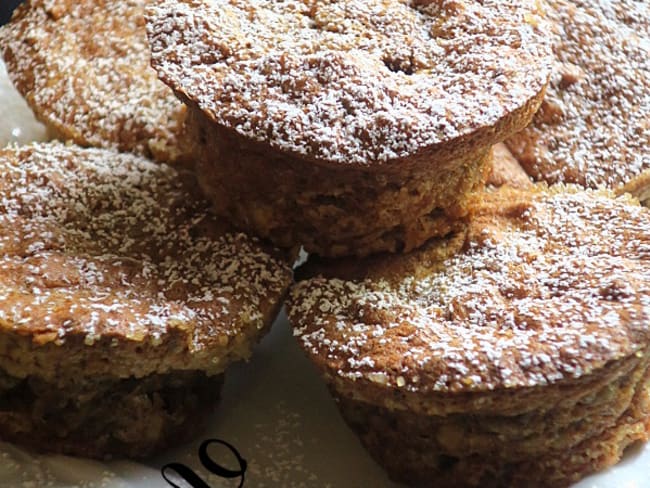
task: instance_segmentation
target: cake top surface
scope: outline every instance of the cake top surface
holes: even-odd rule
[[[541,108],[528,128],[508,140],[508,144],[528,173],[536,179],[550,183],[574,183],[593,188],[601,187],[616,188],[650,167],[650,3],[644,0],[549,0],[545,15],[553,26],[551,38],[556,59],[550,84]]]
[[[384,256],[365,261],[305,265],[309,279],[299,282],[290,295],[289,314],[302,347],[331,377],[417,392],[472,392],[533,387],[584,377],[614,360],[630,356],[650,345],[650,211],[629,200],[617,200],[603,193],[566,190],[536,190],[529,192],[505,188],[485,194],[467,231],[443,241],[433,241],[424,248],[404,256]]]
[[[0,29],[0,54],[4,56],[11,79],[39,118],[60,138],[71,139],[84,146],[104,147],[133,152],[167,162],[173,162],[184,157],[182,129],[186,109],[168,87],[159,80],[151,66],[143,14],[149,0],[30,0],[17,9],[11,22]]]
[[[197,191],[190,177],[162,164],[153,163],[140,157],[99,149],[82,149],[55,143],[0,149],[0,332],[32,337],[36,344],[64,344],[70,337],[81,338],[88,347],[102,339],[156,346],[172,337],[180,338],[186,355],[210,353],[216,347],[227,349],[230,338],[245,331],[262,329],[270,308],[275,311],[292,279],[291,261],[246,235],[233,231],[210,214],[206,203],[195,197]]]
[[[356,0],[341,2],[318,0],[164,0],[147,8],[147,27],[152,49],[152,64],[161,78],[182,97],[195,104],[217,124],[241,135],[307,159],[362,165],[399,160],[491,127],[539,96],[548,80],[552,60],[539,15],[538,2],[493,0],[480,2],[465,0],[409,1],[391,0]],[[496,142],[502,128],[485,132],[486,146]]]

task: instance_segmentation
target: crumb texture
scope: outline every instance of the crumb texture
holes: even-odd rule
[[[0,436],[4,440],[28,447],[36,451],[102,459],[123,458],[143,459],[190,440],[204,428],[208,416],[215,408],[218,402],[223,376],[207,377],[201,372],[191,371],[124,379],[97,377],[60,387],[33,376],[19,381],[0,372],[2,401],[0,405]],[[16,384],[7,387],[6,380]]]
[[[552,40],[556,60],[546,98],[530,126],[507,141],[510,148],[530,175],[538,181],[575,183],[594,188],[602,186],[614,188],[624,184],[650,167],[650,3],[644,0],[624,0],[613,2],[606,0],[549,0],[546,15],[553,27]]]
[[[542,30],[536,2],[491,0],[480,2],[458,0],[429,2],[386,0],[336,2],[297,0],[278,1],[200,0],[164,0],[147,9],[147,26],[152,48],[152,63],[163,81],[210,116],[216,123],[249,138],[270,143],[272,147],[301,156],[336,163],[366,164],[395,160],[494,125],[538,95],[547,82],[552,58]]]
[[[199,109],[190,109],[186,129],[196,143],[195,150],[197,179],[204,193],[211,201],[215,212],[234,223],[239,228],[266,239],[283,248],[302,246],[307,252],[325,256],[366,256],[374,253],[408,251],[418,247],[433,236],[443,236],[460,227],[467,215],[471,193],[483,184],[485,169],[490,163],[486,150],[476,149],[445,163],[424,165],[416,170],[384,172],[348,167],[343,171],[338,166],[310,165],[301,160],[280,155],[268,149],[250,151],[242,140],[226,137]]]
[[[149,51],[143,15],[149,0],[126,0],[117,2],[109,0],[31,0],[19,8],[11,23],[0,29],[0,53],[4,56],[10,76],[37,116],[60,139],[71,139],[84,146],[106,147],[137,153],[167,162],[183,159],[182,132],[185,109],[168,87],[158,80],[156,73],[150,66]]]
[[[598,192],[558,191],[535,191],[530,193],[504,189],[495,193],[486,194],[466,232],[447,241],[435,242],[409,256],[377,260],[365,270],[358,263],[355,279],[316,277],[300,282],[291,294],[289,312],[302,345],[330,376],[372,382],[376,385],[416,392],[462,392],[541,386],[586,376],[614,360],[633,355],[650,342],[650,215],[646,208]]]

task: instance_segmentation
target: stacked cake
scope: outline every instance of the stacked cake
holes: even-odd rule
[[[217,376],[235,359],[244,358],[276,313],[291,279],[289,259],[301,245],[311,256],[299,269],[287,304],[296,337],[323,376],[349,425],[392,478],[418,486],[563,486],[617,462],[626,446],[650,435],[650,213],[627,191],[644,200],[650,192],[650,126],[649,7],[640,1],[538,1],[262,0],[58,1],[28,0],[0,32],[3,54],[17,87],[55,136],[93,149],[51,144],[3,151],[6,232],[1,282],[6,304],[1,306],[6,406],[0,413],[1,434],[8,439],[36,444],[52,437],[53,449],[99,457],[119,451],[135,458],[156,451],[191,415],[214,402]],[[140,413],[126,421],[120,408],[104,413],[109,392]],[[211,204],[209,213],[196,194],[202,192]],[[133,436],[134,424],[147,433]]]
[[[0,45],[13,80],[37,115],[54,135],[69,140],[66,145],[55,142],[0,149],[0,228],[0,369],[2,400],[0,408],[0,438],[43,450],[100,458],[149,456],[198,435],[217,403],[224,371],[234,361],[246,359],[275,318],[292,281],[293,250],[280,250],[240,231],[213,214],[199,192],[194,175],[182,168],[188,160],[183,156],[181,132],[185,109],[148,66],[143,1],[116,2],[88,1],[33,1],[20,6],[10,24],[0,29]],[[75,144],[101,146],[85,149]],[[144,157],[157,157],[157,164]]]

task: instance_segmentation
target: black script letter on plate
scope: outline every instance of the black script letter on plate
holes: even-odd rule
[[[240,478],[240,483],[237,487],[241,488],[244,484],[247,462],[232,445],[224,441],[217,439],[210,439],[203,442],[199,448],[199,459],[204,467],[213,474],[226,479]],[[168,477],[169,472],[174,472],[194,488],[211,488],[202,478],[186,465],[179,463],[169,463],[161,468],[161,473],[166,482],[174,488],[182,488],[174,481]],[[213,444],[219,444],[227,447],[236,458],[239,465],[239,470],[233,470],[225,468],[214,461],[208,454],[208,447]]]

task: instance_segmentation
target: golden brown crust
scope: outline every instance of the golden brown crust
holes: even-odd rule
[[[213,374],[221,372],[229,362],[246,357],[263,330],[270,325],[292,278],[290,258],[225,225],[208,212],[206,202],[196,198],[196,187],[188,175],[138,157],[99,149],[83,149],[55,144],[38,144],[21,148],[8,148],[0,151],[0,192],[2,196],[0,215],[0,367],[10,375],[23,378],[31,374],[62,385],[80,374],[92,376],[137,377],[177,370],[201,370]]]
[[[148,31],[152,46],[152,64],[163,81],[171,86],[182,99],[193,102],[218,125],[298,159],[332,166],[433,165],[444,163],[471,147],[487,148],[526,124],[538,105],[548,77],[551,58],[541,31],[537,8],[532,2],[404,2],[392,0],[355,1],[342,4],[320,1],[165,0],[148,9]]]
[[[478,199],[473,217],[465,232],[443,241],[433,241],[421,249],[404,256],[386,256],[372,260],[372,264],[328,261],[328,276],[344,275],[347,279],[316,277],[297,284],[290,296],[289,313],[304,347],[327,374],[346,383],[353,381],[360,395],[377,398],[397,390],[402,401],[419,405],[424,397],[433,402],[440,394],[519,390],[569,381],[599,370],[612,361],[631,355],[649,341],[648,318],[650,314],[650,217],[646,208],[599,193],[537,189],[529,192],[505,188]],[[322,265],[308,274],[317,273],[327,266]]]
[[[593,188],[601,187],[617,188],[650,167],[650,54],[647,49],[650,38],[650,4],[642,0],[618,0],[614,2],[606,0],[547,0],[546,17],[554,27],[552,36],[556,61],[545,100],[529,127],[507,140],[507,144],[525,169],[535,180],[551,183],[574,183]]]
[[[0,29],[0,55],[4,56],[11,79],[33,110],[37,118],[47,126],[53,136],[87,146],[104,147],[142,154],[160,161],[190,164],[184,146],[183,124],[185,109],[170,89],[158,80],[156,73],[149,67],[149,49],[146,37],[143,14],[149,0],[126,0],[117,2],[109,0],[30,0],[18,8],[10,24]]]

